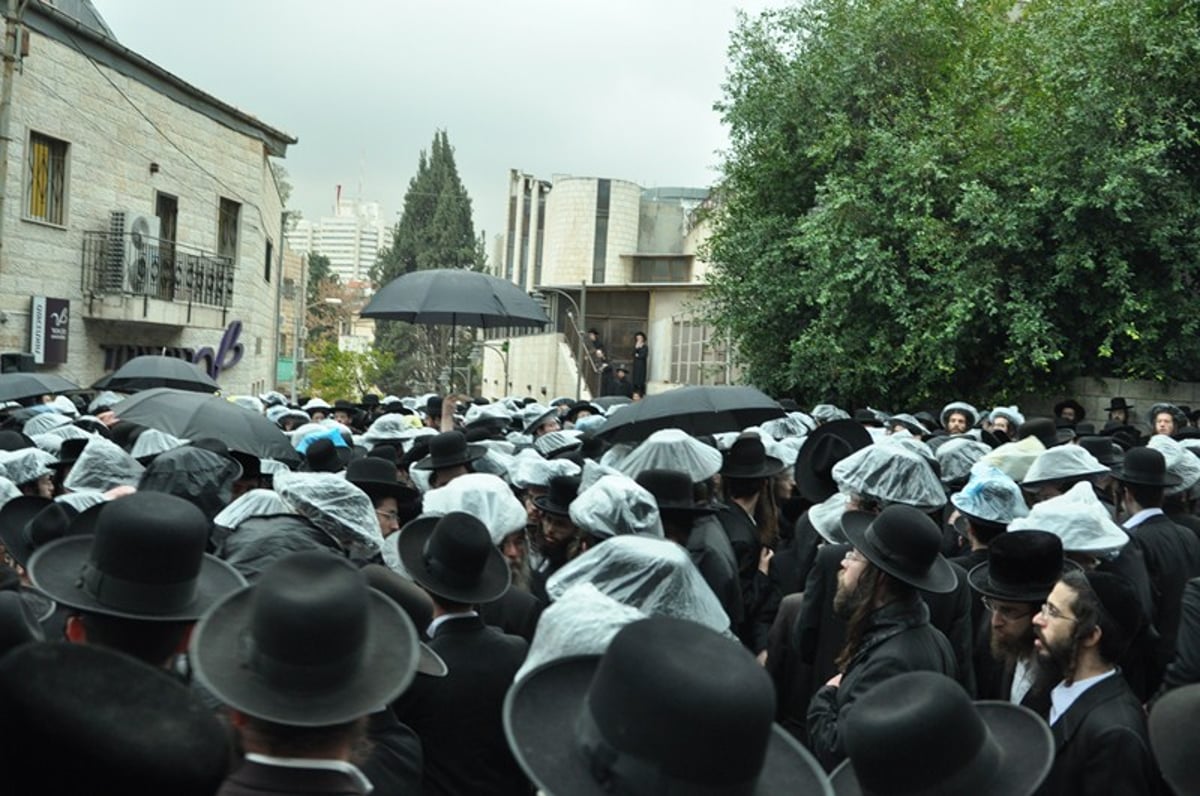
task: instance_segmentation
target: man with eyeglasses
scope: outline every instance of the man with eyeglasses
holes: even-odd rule
[[[368,456],[351,462],[347,467],[346,479],[367,494],[373,505],[381,534],[385,538],[401,528],[401,508],[406,507],[403,517],[405,521],[412,518],[413,513],[407,504],[420,499],[418,491],[398,482],[396,465],[384,458]]]
[[[1048,709],[1048,693],[1034,688],[1037,669],[1035,655],[1033,617],[1062,574],[1065,565],[1062,541],[1052,533],[1038,530],[1009,531],[996,537],[988,547],[988,560],[973,567],[967,578],[986,610],[985,621],[978,628],[976,652],[977,699],[1001,700],[1024,705],[1044,715]]]
[[[1125,794],[1156,794],[1158,775],[1150,748],[1144,710],[1116,665],[1142,624],[1141,609],[1131,583],[1120,576],[1097,572],[1068,571],[1060,578],[1033,619],[1038,665],[1057,683],[1050,692],[1051,704],[1048,717],[1057,752],[1053,767],[1038,794],[1042,796],[1079,796],[1102,793]]]

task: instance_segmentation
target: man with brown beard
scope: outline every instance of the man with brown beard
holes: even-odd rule
[[[843,560],[833,605],[835,613],[847,621],[847,641],[837,661],[839,672],[814,694],[808,709],[807,724],[809,748],[829,770],[845,759],[842,725],[858,697],[893,676],[912,671],[933,671],[953,677],[956,672],[954,652],[945,636],[929,624],[929,610],[916,590],[947,594],[958,586],[957,574],[940,553],[941,533],[929,516],[910,506],[892,505],[877,515],[850,511],[843,518],[842,527],[853,547]]]
[[[550,576],[586,548],[583,532],[570,520],[570,504],[578,495],[581,479],[576,476],[555,476],[550,479],[548,493],[534,499],[534,504],[541,514],[540,534],[536,537],[538,550],[543,557],[541,566],[534,572],[530,591],[544,602],[549,602],[545,589],[545,585]]]
[[[988,560],[974,567],[968,575],[969,583],[978,594],[986,610],[987,624],[980,625],[976,665],[978,699],[1001,700],[1024,705],[1044,714],[1049,704],[1042,704],[1048,695],[1033,687],[1037,669],[1034,651],[1034,629],[1031,620],[1062,574],[1064,563],[1062,541],[1054,534],[1037,530],[1002,533],[988,546]]]
[[[1033,620],[1038,661],[1058,684],[1052,688],[1049,721],[1057,752],[1052,770],[1038,793],[1042,796],[1082,796],[1101,793],[1126,794],[1156,794],[1158,776],[1150,749],[1145,713],[1115,664],[1137,633],[1142,620],[1140,606],[1132,586],[1122,577],[1103,573],[1065,572]]]

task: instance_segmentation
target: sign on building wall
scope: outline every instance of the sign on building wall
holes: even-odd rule
[[[54,365],[66,363],[69,337],[69,300],[36,296],[31,298],[30,348],[36,364],[47,364]]]

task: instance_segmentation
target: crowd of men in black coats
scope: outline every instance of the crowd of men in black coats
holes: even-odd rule
[[[1192,511],[1200,490],[1200,433],[1182,408],[1157,404],[1140,426],[1126,401],[1113,399],[1108,424],[1088,427],[1082,405],[1064,400],[1051,418],[1027,418],[1014,406],[983,413],[957,400],[935,416],[780,404],[780,417],[753,428],[702,437],[662,428],[636,444],[607,444],[603,426],[621,403],[428,396],[288,404],[281,394],[231,399],[275,423],[294,447],[295,462],[266,460],[220,436],[179,439],[112,414],[113,396],[6,410],[0,437],[0,727],[0,774],[11,793],[378,794],[1094,794],[1200,794],[1191,741],[1200,722],[1200,524]]]

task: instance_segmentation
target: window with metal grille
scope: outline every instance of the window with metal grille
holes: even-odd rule
[[[236,262],[238,245],[238,230],[240,217],[241,203],[221,197],[219,207],[218,234],[218,255]]]
[[[32,131],[29,139],[26,196],[26,215],[28,219],[61,226],[65,224],[67,154],[69,143]]]

